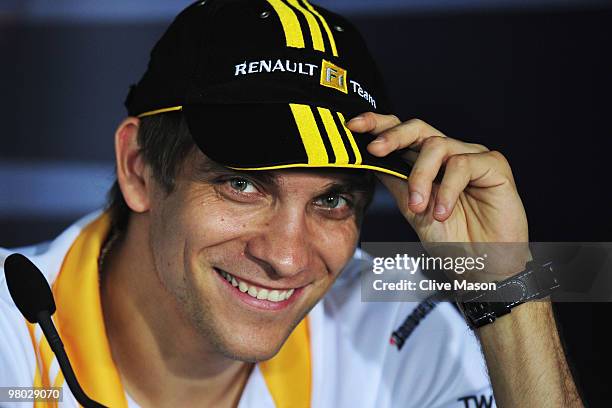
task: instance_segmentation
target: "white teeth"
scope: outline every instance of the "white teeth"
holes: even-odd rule
[[[268,300],[276,302],[279,301],[279,291],[277,290],[272,290],[268,295]]]
[[[257,298],[261,300],[266,300],[268,297],[268,293],[270,292],[266,289],[260,289],[257,294]]]
[[[233,285],[233,286],[238,288],[241,292],[246,293],[255,298],[262,300],[268,300],[274,302],[281,302],[291,297],[295,290],[296,289],[284,290],[269,290],[264,288],[260,288],[256,286],[237,279],[233,276],[225,271],[221,271],[221,276]]]

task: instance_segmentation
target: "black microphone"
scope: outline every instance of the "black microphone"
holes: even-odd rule
[[[80,404],[86,408],[106,408],[105,406],[89,398],[79,384],[64,348],[64,346],[51,318],[56,311],[56,307],[50,287],[40,270],[26,257],[20,254],[13,254],[5,259],[4,269],[9,292],[15,304],[24,317],[31,323],[39,323],[44,334],[52,350],[56,356],[65,379],[72,393]]]

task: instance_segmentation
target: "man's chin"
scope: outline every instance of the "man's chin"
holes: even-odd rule
[[[258,362],[268,360],[274,357],[280,350],[297,325],[297,323],[284,324],[266,328],[258,327],[248,324],[241,325],[237,324],[224,328],[216,343],[218,350],[225,356],[232,359],[247,362]]]
[[[226,344],[221,347],[221,353],[230,359],[240,361],[251,363],[255,363],[268,360],[274,357],[280,350],[284,343],[284,339],[282,342],[276,342],[272,344],[265,343],[260,345],[256,340],[248,344]]]

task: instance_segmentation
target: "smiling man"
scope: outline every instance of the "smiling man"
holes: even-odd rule
[[[507,162],[499,152],[448,137],[420,120],[401,122],[390,112],[375,65],[357,32],[345,19],[302,0],[211,0],[195,3],[180,14],[154,48],[147,71],[125,100],[128,114],[115,133],[117,176],[108,210],[81,219],[50,244],[19,250],[41,268],[52,287],[57,304],[56,324],[81,385],[91,398],[111,407],[174,407],[178,406],[251,407],[473,407],[576,406],[581,405],[567,367],[548,302],[512,302],[512,314],[482,315],[467,307],[466,317],[477,337],[449,304],[441,304],[425,319],[400,352],[386,344],[388,336],[417,305],[410,303],[362,303],[358,275],[372,260],[357,247],[361,223],[377,176],[395,197],[400,210],[425,245],[437,242],[528,242],[527,219]],[[1,365],[0,386],[65,386],[63,375],[39,329],[25,322],[13,304],[2,279],[0,290]],[[485,273],[485,279],[502,281],[537,273],[525,268],[530,255],[522,254],[511,263]],[[65,387],[63,407],[77,404]],[[1,250],[2,259],[15,251]]]

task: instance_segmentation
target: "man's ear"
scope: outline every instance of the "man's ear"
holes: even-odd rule
[[[150,207],[151,184],[148,177],[148,169],[144,162],[138,142],[138,136],[140,124],[140,119],[133,117],[128,117],[122,121],[115,134],[115,144],[117,179],[124,198],[129,208],[133,211],[139,213],[148,211]]]

